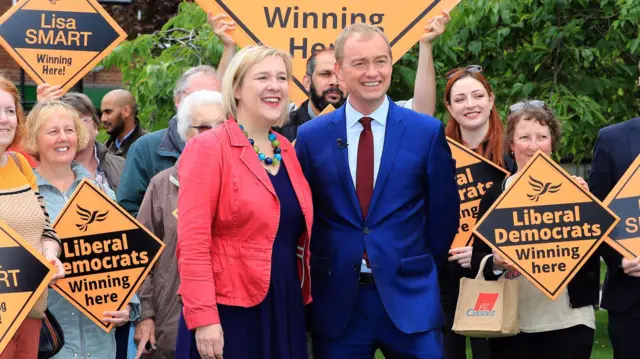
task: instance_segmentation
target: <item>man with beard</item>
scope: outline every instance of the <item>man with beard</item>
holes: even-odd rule
[[[137,105],[133,96],[129,91],[118,89],[110,92],[103,97],[101,105],[102,115],[101,117],[102,123],[106,131],[111,137],[105,144],[109,153],[126,158],[127,153],[131,145],[139,138],[147,133],[140,125],[138,118],[136,117],[137,109]]]
[[[340,85],[334,69],[336,61],[334,49],[327,49],[312,54],[307,61],[306,68],[306,73],[303,79],[303,85],[309,94],[309,99],[303,102],[298,108],[291,111],[288,124],[275,130],[292,142],[296,139],[298,127],[319,115],[330,104],[337,109],[342,106],[347,96],[344,90]],[[433,115],[435,108],[435,75],[433,63],[432,48],[432,42],[443,33],[450,18],[449,13],[445,13],[432,19],[425,29],[426,31],[420,41],[419,55],[414,92],[414,97],[407,101],[397,101],[396,104],[429,115]]]

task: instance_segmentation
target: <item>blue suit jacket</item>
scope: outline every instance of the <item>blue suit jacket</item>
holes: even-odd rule
[[[296,143],[297,154],[313,194],[315,215],[311,243],[311,266],[313,307],[312,328],[315,334],[337,338],[345,330],[354,308],[362,256],[366,248],[380,297],[391,320],[403,333],[417,333],[440,327],[443,323],[439,292],[437,266],[444,264],[448,250],[457,231],[459,219],[459,199],[455,177],[455,164],[445,137],[442,123],[434,118],[399,107],[389,100],[390,104],[386,128],[384,149],[367,218],[363,218],[349,169],[347,148],[337,144],[338,139],[346,140],[345,105],[329,114],[317,118],[300,126]]]
[[[601,200],[604,200],[640,153],[640,117],[628,121],[603,128],[599,132],[594,151],[591,172],[589,178],[589,186],[592,193]],[[606,244],[602,244],[599,250],[600,254],[607,263],[608,269],[602,295],[601,306],[606,309],[618,313],[626,313],[635,317],[640,316],[640,278],[633,277],[626,275],[620,267],[622,255]]]

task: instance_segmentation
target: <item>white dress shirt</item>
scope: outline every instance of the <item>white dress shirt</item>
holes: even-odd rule
[[[384,146],[384,142],[386,130],[387,117],[389,109],[389,102],[386,95],[384,101],[373,113],[367,116],[360,113],[352,107],[348,98],[345,109],[346,121],[346,128],[348,148],[348,156],[350,172],[355,187],[356,184],[356,177],[358,150],[359,140],[363,127],[359,120],[364,117],[368,117],[372,118],[371,127],[373,133],[374,151],[374,189],[379,169]]]
[[[372,117],[371,128],[373,134],[374,152],[374,189],[380,165],[381,159],[383,151],[389,105],[388,98],[385,96],[384,102],[373,112],[367,116],[360,113],[352,107],[348,99],[347,99],[345,111],[346,119],[346,127],[348,148],[348,156],[350,172],[355,187],[356,184],[356,178],[358,151],[359,140],[363,127],[359,120],[363,117]],[[361,273],[371,273],[371,269],[367,267],[364,258],[361,265]]]

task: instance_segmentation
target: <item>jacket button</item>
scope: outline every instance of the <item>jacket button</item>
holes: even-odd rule
[[[371,231],[370,230],[368,227],[365,227],[363,230],[364,234],[366,235],[370,234]]]

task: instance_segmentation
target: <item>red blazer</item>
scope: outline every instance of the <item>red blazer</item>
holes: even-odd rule
[[[272,248],[278,229],[280,214],[280,204],[268,175],[246,137],[234,120],[228,120],[223,124],[190,140],[181,156],[178,171],[179,180],[178,213],[178,240],[176,253],[181,282],[179,293],[182,297],[184,317],[190,330],[207,325],[220,323],[217,304],[247,307],[254,306],[262,302],[268,292],[270,281]],[[294,149],[289,141],[277,134],[286,168],[306,222],[306,230],[298,241],[298,267],[305,305],[310,303],[309,246],[313,215],[311,190],[303,174]]]

